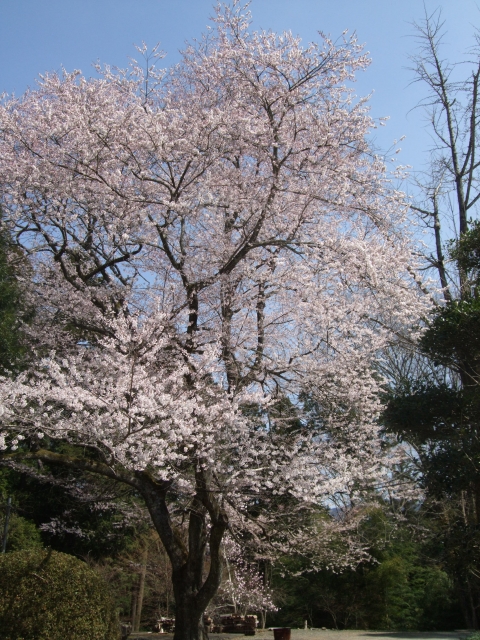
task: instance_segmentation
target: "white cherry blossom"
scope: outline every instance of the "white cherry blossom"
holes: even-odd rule
[[[124,72],[105,68],[101,79],[85,79],[79,72],[43,75],[37,89],[5,101],[0,109],[0,191],[3,219],[30,258],[32,269],[24,284],[37,315],[27,328],[32,346],[31,367],[15,379],[4,377],[0,383],[1,443],[5,460],[21,457],[93,471],[134,486],[144,500],[172,563],[177,613],[176,640],[198,639],[200,616],[217,590],[222,573],[221,546],[225,532],[274,552],[292,545],[307,552],[313,543],[327,554],[332,532],[345,526],[365,488],[388,480],[386,452],[382,449],[377,426],[379,379],[373,366],[383,347],[414,327],[429,305],[417,281],[403,195],[393,189],[382,161],[373,154],[366,137],[374,126],[366,104],[344,86],[369,64],[354,37],[337,44],[326,38],[305,48],[291,33],[250,32],[248,13],[237,3],[217,9],[214,30],[185,50],[181,63],[166,71],[150,67],[148,85],[137,64]],[[75,458],[49,451],[48,443],[60,440],[81,445],[86,453]],[[189,522],[183,535],[175,528],[171,509],[181,509]],[[312,516],[334,505],[346,516],[333,521]],[[210,561],[205,578],[204,557],[208,546]]]

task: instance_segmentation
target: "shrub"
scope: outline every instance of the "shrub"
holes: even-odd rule
[[[17,551],[34,548],[38,549],[43,547],[41,535],[38,529],[34,523],[14,513],[11,516],[7,542],[7,551]]]
[[[84,563],[72,556],[48,550],[31,549],[8,553],[0,558],[0,639],[5,640],[84,640],[117,640],[119,636],[119,628],[115,609],[106,584],[97,574]]]

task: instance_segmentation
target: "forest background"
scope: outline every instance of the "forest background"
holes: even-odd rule
[[[448,200],[442,245],[449,274],[450,297],[445,298],[447,313],[439,312],[422,347],[427,363],[412,365],[410,358],[386,396],[385,428],[416,447],[425,501],[384,504],[367,517],[357,532],[371,554],[371,560],[343,573],[307,572],[300,559],[286,559],[290,573],[270,567],[260,567],[280,611],[268,614],[268,624],[309,625],[368,628],[447,629],[465,625],[476,628],[480,589],[476,569],[478,546],[477,500],[478,496],[477,426],[478,422],[477,352],[472,346],[462,353],[461,345],[474,345],[478,332],[477,289],[478,267],[478,235],[476,225],[453,224]],[[138,605],[139,587],[144,575],[144,609],[145,623],[172,611],[172,595],[168,589],[168,566],[163,550],[139,515],[127,522],[114,511],[97,513],[91,506],[100,502],[103,488],[97,486],[90,503],[76,501],[72,486],[67,492],[60,483],[42,486],[23,476],[5,472],[2,477],[2,496],[13,495],[14,503],[9,549],[47,544],[89,560],[115,584],[125,617]],[[383,71],[374,79],[369,70],[357,84],[359,96],[369,92],[376,84],[371,113],[375,118],[392,114],[392,122],[376,134],[375,144],[384,151],[407,132],[399,162],[415,167],[402,187],[410,192],[428,227],[435,223],[435,203],[431,196],[439,182],[438,163],[431,165],[432,133],[421,110],[410,111],[429,95],[429,84],[409,86],[416,73],[402,68],[411,65],[395,46],[413,55],[419,52],[413,39],[402,37],[416,33],[408,21],[421,21],[425,14],[419,3],[402,3],[401,15],[372,1],[370,14],[348,2],[349,21],[375,57]],[[105,3],[95,15],[80,20],[51,3],[52,15],[35,15],[34,3],[24,3],[23,11],[2,7],[2,51],[8,71],[1,88],[21,94],[37,73],[64,64],[67,69],[83,67],[96,58],[123,66],[127,46],[118,39],[115,46],[122,49],[120,59],[115,59],[114,47],[107,35],[119,21],[131,20],[126,4],[115,12]],[[6,262],[13,252],[4,236],[2,251],[2,363],[9,368],[21,362],[22,348],[16,329],[17,316],[23,313],[13,281],[14,269],[23,269],[22,258]],[[253,8],[256,23],[279,30],[289,27],[307,40],[315,38],[295,23],[299,15],[308,16],[309,26],[318,14],[318,28],[336,35],[351,25],[337,26],[343,19],[329,15],[323,3],[296,4],[294,16],[287,4],[281,9],[277,3],[274,23],[268,2],[257,2]],[[454,63],[462,58],[478,20],[474,3],[465,2],[463,13],[450,2],[443,7],[448,35],[442,59]],[[181,13],[178,8],[173,18],[182,25],[182,40],[199,33],[199,11],[206,17],[210,7],[185,2]],[[44,42],[49,29],[55,29],[72,43],[71,35],[63,26],[77,22],[77,42],[94,44],[80,53],[56,40],[63,53],[37,42],[39,32]],[[158,12],[160,26],[173,16],[162,3],[146,3],[134,15],[137,29],[153,22],[152,13]],[[161,36],[164,29],[172,39],[172,28],[157,28],[156,39],[170,52],[179,47]],[[117,29],[132,41],[148,40],[150,34],[127,32]],[[471,79],[468,66],[452,70],[453,77]],[[55,535],[55,522],[67,513],[70,521]],[[380,32],[387,49],[373,48]],[[15,28],[15,22],[27,16],[25,28]],[[136,502],[131,495],[118,495],[119,500]],[[36,47],[35,55],[18,37]],[[38,524],[51,523],[39,534]],[[47,31],[39,28],[39,20],[45,20]],[[16,55],[11,37],[17,33]],[[476,217],[474,203],[467,218]],[[427,243],[436,252],[427,232]],[[464,103],[468,109],[470,93]]]

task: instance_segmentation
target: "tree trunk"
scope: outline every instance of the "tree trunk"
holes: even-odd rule
[[[260,612],[260,628],[263,630],[265,630],[266,626],[266,617],[267,613],[266,609],[261,609]]]
[[[193,576],[188,575],[188,571],[174,572],[172,579],[175,598],[175,627],[174,640],[203,640],[204,636],[203,621],[203,608],[199,606],[197,594],[191,589],[195,581]]]
[[[146,546],[142,555],[142,565],[139,584],[137,599],[135,621],[133,631],[138,631],[140,630],[143,605],[144,592],[146,575],[147,562],[148,554],[148,550]]]
[[[472,592],[473,590],[468,580],[466,582],[468,598],[468,604],[470,609],[471,615],[471,628],[478,629],[478,622],[476,609],[474,601],[474,596]]]
[[[464,620],[467,629],[478,629],[478,620],[471,587],[468,580],[465,580],[461,582],[456,582],[457,591]]]
[[[142,493],[156,529],[164,545],[172,566],[172,579],[175,601],[175,631],[174,640],[204,640],[203,613],[220,586],[223,564],[221,545],[223,537],[228,525],[228,518],[216,494],[211,476],[204,470],[198,470],[196,474],[196,493],[191,502],[189,510],[188,540],[185,542],[181,534],[175,528],[171,520],[166,499],[169,483],[157,481],[143,471],[137,474],[140,484],[139,489]],[[208,574],[204,577],[204,562],[208,545],[210,564]],[[209,530],[207,524],[207,516],[209,520]]]
[[[177,609],[175,620],[175,627],[174,640],[204,640],[205,636],[203,625],[203,614],[183,606]]]
[[[131,620],[132,630],[136,629],[137,611],[137,591],[136,586],[135,584],[132,588],[132,597],[131,616]]]

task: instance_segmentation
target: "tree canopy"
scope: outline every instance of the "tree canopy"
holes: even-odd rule
[[[184,51],[181,63],[169,70],[158,70],[145,50],[147,71],[136,63],[126,71],[101,70],[101,78],[88,80],[78,74],[46,75],[37,90],[4,102],[0,111],[0,191],[5,220],[32,265],[33,275],[28,297],[37,312],[29,333],[32,347],[29,367],[20,376],[1,379],[3,462],[34,461],[97,473],[132,487],[143,497],[170,559],[177,610],[176,640],[198,637],[201,614],[220,585],[222,541],[226,531],[261,555],[317,542],[327,552],[329,531],[342,527],[342,517],[372,483],[389,482],[387,452],[381,442],[378,423],[380,381],[373,365],[381,349],[414,324],[430,305],[418,285],[403,196],[392,188],[383,163],[372,152],[365,137],[374,125],[364,100],[357,101],[346,85],[369,62],[354,38],[303,47],[291,33],[250,32],[248,15],[237,2],[218,8],[212,31]],[[293,406],[286,428],[269,410],[285,399]],[[335,503],[338,518],[306,517],[308,511],[326,512]],[[80,453],[65,454],[54,448],[59,441],[79,447]],[[189,523],[183,531],[177,527],[177,513]],[[203,570],[208,545],[209,567]]]

